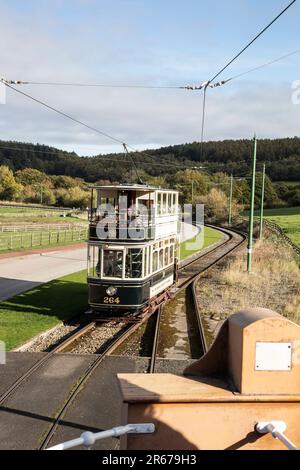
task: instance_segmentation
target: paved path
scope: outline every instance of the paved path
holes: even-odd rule
[[[16,257],[0,259],[0,301],[7,299],[15,295],[30,289],[41,284],[68,274],[82,270],[86,268],[86,247],[83,248],[67,249],[37,254],[23,255]]]

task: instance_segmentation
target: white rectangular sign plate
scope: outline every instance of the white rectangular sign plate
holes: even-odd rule
[[[287,371],[291,370],[291,343],[277,342],[256,342],[255,365],[255,370],[260,371]]]

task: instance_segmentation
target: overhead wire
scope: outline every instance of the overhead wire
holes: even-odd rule
[[[277,58],[255,67],[248,70],[235,75],[223,81],[225,83],[241,77],[250,73],[254,71],[256,71],[265,67],[273,64],[282,60],[298,53],[300,53],[300,49],[298,49],[294,51],[285,55],[281,56]]]
[[[133,85],[127,84],[129,85],[117,84],[103,84],[83,83],[49,82],[38,82],[30,81],[12,80],[7,81],[9,84],[26,85],[37,85],[62,86],[85,87],[90,87],[113,88],[119,88],[150,89],[184,89],[188,87],[184,86],[171,86],[165,85],[161,86],[157,85]]]
[[[297,0],[293,0],[266,26],[244,47],[219,71],[209,80],[209,83],[213,82],[221,73],[225,70],[243,53],[265,32],[285,13],[296,1]]]
[[[249,42],[228,62],[207,82],[203,89],[202,117],[202,121],[201,144],[202,152],[203,150],[204,128],[206,104],[206,94],[208,86],[219,76],[239,57],[263,34],[291,7],[297,0],[292,0],[274,19],[270,22]],[[203,153],[201,155],[203,158]]]

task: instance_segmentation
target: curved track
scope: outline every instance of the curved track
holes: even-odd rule
[[[207,272],[223,259],[246,243],[247,238],[245,234],[231,229],[226,229],[210,225],[210,227],[220,231],[226,235],[226,240],[205,253],[203,253],[184,264],[184,265],[180,270],[177,289],[173,298],[177,296],[182,290],[191,287],[192,292],[192,296],[198,327],[199,338],[203,355],[207,350],[207,345],[196,292],[196,286],[199,279],[203,274]],[[149,370],[150,374],[155,372],[155,368],[157,356],[158,346],[160,339],[160,322],[163,310],[163,305],[161,305],[157,314],[150,366]]]

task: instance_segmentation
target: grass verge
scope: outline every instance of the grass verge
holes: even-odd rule
[[[202,234],[198,233],[196,236],[189,240],[182,242],[180,246],[180,260],[183,260],[195,253],[203,249],[220,241],[223,237],[222,233],[214,229],[204,226],[204,238],[202,241]]]
[[[288,237],[296,244],[300,247],[300,206],[296,207],[284,207],[264,210],[264,217],[268,220],[280,226]],[[255,211],[255,215],[259,217],[259,211]]]
[[[61,321],[67,320],[83,312],[87,305],[87,295],[86,270],[84,270],[49,282],[24,293],[20,294],[0,303],[0,340],[4,341],[8,351],[22,344],[34,336],[44,331],[53,327]]]
[[[250,307],[262,307],[274,310],[300,325],[300,272],[297,261],[292,250],[275,235],[271,235],[268,239],[256,242],[253,250],[253,272],[249,275],[246,270],[246,250],[240,251],[232,255],[218,265],[200,281],[197,287],[198,294],[201,301],[201,311],[210,327],[210,331],[217,331],[217,326],[219,322],[238,310]]]

